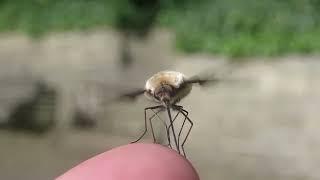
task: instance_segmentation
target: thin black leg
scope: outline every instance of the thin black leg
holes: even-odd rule
[[[185,124],[187,118],[186,117],[187,115],[188,117],[188,113],[186,110],[186,115],[183,122],[182,125],[178,134],[178,144],[180,147],[180,140],[182,131]],[[179,109],[178,112],[180,112]],[[182,110],[183,110],[183,109],[182,108]]]
[[[159,119],[161,120],[165,127],[166,131],[167,138],[168,142],[167,147],[168,145],[171,149],[172,147],[170,141],[170,135],[168,129],[168,127],[165,121],[166,120],[164,120],[158,116],[158,113],[164,110],[163,109],[159,110],[158,112],[155,112],[153,109],[152,111],[154,112],[154,116],[155,114],[158,118]]]
[[[166,122],[163,122],[163,121],[158,115],[159,111],[160,112],[164,110],[160,109],[156,112],[152,109],[151,109],[154,114],[149,118],[149,121],[152,133],[153,138],[153,142],[156,143],[157,143],[156,140],[153,127],[152,122],[152,121],[156,115],[157,116],[165,125],[166,129],[167,129],[167,127],[165,123]]]
[[[176,119],[180,112],[181,111],[178,111],[172,122],[172,124],[171,122],[168,128],[169,128],[174,125],[173,124],[173,123]],[[171,108],[175,108],[173,109],[176,110],[179,108],[183,108],[184,107],[177,105],[175,105]]]
[[[178,111],[174,118],[173,119],[171,124],[170,122],[170,126],[169,124],[168,129],[170,129],[171,125],[172,127],[174,122],[178,116],[180,112]]]
[[[172,148],[171,144],[170,135],[169,130],[170,132],[170,127],[173,126],[174,121],[175,121],[178,116],[180,112],[178,111],[174,118],[168,127],[167,130],[168,141],[171,148]],[[178,145],[179,147],[179,144]]]
[[[180,113],[180,110],[183,110],[183,106],[177,105],[175,105],[171,107],[175,110],[177,110],[177,113],[173,120],[173,122],[175,121]],[[178,138],[178,146],[180,146],[180,137],[184,126],[186,121],[186,116],[181,127],[179,131]],[[187,116],[188,116],[188,112],[184,110]],[[170,129],[170,126],[173,126],[173,124],[170,124],[169,127]]]
[[[158,106],[148,107],[144,109],[144,113],[145,123],[145,129],[141,136],[136,140],[130,143],[135,143],[142,139],[142,137],[146,134],[147,130],[147,122],[146,111],[150,109],[164,108],[162,107],[164,106],[160,105]]]
[[[187,114],[188,114],[188,111],[187,111],[183,109],[178,109],[181,113],[182,114],[183,114],[190,124],[190,127],[185,138],[182,143],[181,147],[183,152],[183,154],[186,158],[186,154],[184,149],[184,145],[190,133],[193,126],[193,123],[190,119]]]
[[[173,125],[171,127],[171,128],[174,138],[175,143],[177,150],[179,153],[180,155],[180,149],[178,145],[176,136]],[[170,121],[170,125],[173,124],[173,121],[171,115],[170,107],[168,106],[167,105],[167,110],[169,119]]]

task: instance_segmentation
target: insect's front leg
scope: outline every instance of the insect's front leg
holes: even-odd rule
[[[168,145],[171,149],[172,147],[170,141],[170,136],[167,124],[166,123],[164,119],[163,121],[163,119],[159,117],[158,113],[162,111],[164,111],[164,109],[161,109],[157,112],[156,112],[153,110],[151,110],[155,113],[153,114],[157,116],[159,120],[162,120],[160,121],[164,124],[166,132],[168,142],[167,147]]]
[[[145,123],[145,127],[144,131],[140,137],[136,140],[130,143],[135,143],[139,141],[143,138],[147,131],[147,118],[146,114],[147,110],[151,109],[151,110],[159,108],[163,108],[163,106],[161,105],[158,106],[148,107],[144,109],[144,115]],[[154,133],[153,135],[153,136],[155,140]],[[153,132],[153,127],[152,130]]]

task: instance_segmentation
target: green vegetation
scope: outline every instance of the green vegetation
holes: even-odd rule
[[[110,7],[110,0],[108,3],[101,0],[0,0],[0,31],[15,31],[26,32],[34,36],[39,36],[46,32],[51,31],[81,30],[95,27],[104,26],[112,23],[113,18],[114,20],[115,11],[111,5]]]
[[[176,42],[178,49],[191,53],[196,52],[206,52],[231,56],[269,56],[280,55],[288,53],[316,53],[320,51],[320,1],[316,0],[263,0],[259,1],[255,0],[162,0],[160,9],[156,23],[161,26],[169,27],[176,32],[177,38]],[[127,0],[24,0],[0,0],[0,31],[16,31],[27,32],[33,35],[41,35],[46,32],[51,31],[79,30],[116,24],[118,14],[122,11],[126,11],[131,8],[115,8],[118,7],[126,7]]]
[[[177,8],[169,9],[160,17],[160,21],[164,24],[169,25],[175,29],[177,33],[177,46],[182,49],[188,52],[195,52],[202,51],[235,56],[254,56],[267,55],[265,56],[279,55],[290,52],[297,53],[305,53],[318,52],[320,49],[320,1],[304,0],[285,0],[281,1],[275,0],[264,0],[260,1],[252,0],[202,0],[202,3],[191,3],[194,1],[189,1],[185,3],[184,7],[177,10]]]

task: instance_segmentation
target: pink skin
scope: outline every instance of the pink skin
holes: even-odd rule
[[[199,176],[189,161],[177,153],[173,150],[158,144],[136,143],[118,147],[98,155],[78,165],[56,179],[57,180],[199,180]]]

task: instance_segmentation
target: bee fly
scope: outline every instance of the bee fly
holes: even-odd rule
[[[183,74],[179,72],[173,71],[162,71],[157,73],[152,76],[147,80],[144,88],[122,95],[121,98],[129,98],[133,99],[140,95],[144,94],[147,98],[153,101],[159,105],[144,108],[145,127],[144,131],[138,139],[131,143],[135,143],[139,141],[146,134],[147,130],[147,111],[150,110],[154,112],[154,113],[149,119],[151,129],[154,143],[156,143],[156,140],[152,124],[152,120],[156,115],[160,120],[158,113],[166,110],[171,124],[167,125],[165,122],[167,137],[169,145],[172,148],[171,142],[169,134],[171,128],[171,130],[173,135],[174,143],[177,151],[181,154],[180,147],[181,133],[187,121],[190,125],[186,135],[182,141],[181,146],[183,156],[186,156],[184,148],[185,143],[188,137],[193,126],[193,121],[188,117],[189,112],[182,107],[184,106],[177,105],[178,102],[189,94],[192,89],[193,84],[205,85],[208,82],[217,82],[219,79],[205,79],[195,76],[188,78]],[[178,139],[173,124],[177,118],[180,113],[184,118],[183,122],[178,134]],[[178,112],[174,117],[171,114],[171,109]]]

